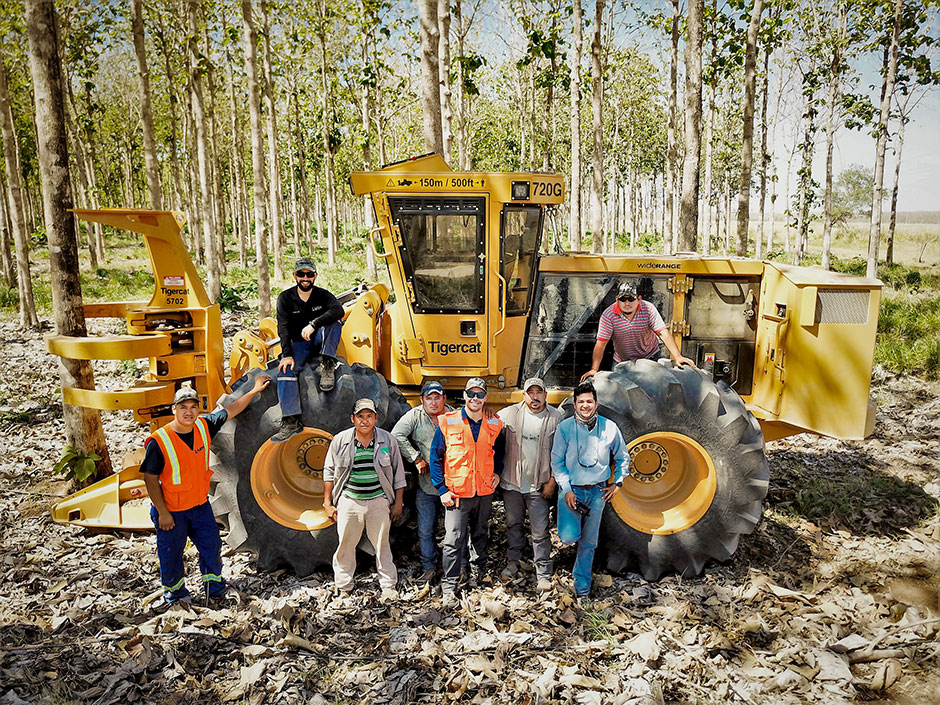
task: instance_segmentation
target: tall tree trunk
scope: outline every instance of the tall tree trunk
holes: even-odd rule
[[[581,194],[582,167],[581,162],[581,58],[583,42],[582,32],[583,20],[581,0],[573,0],[572,31],[573,29],[570,70],[570,97],[571,107],[570,120],[571,142],[571,170],[569,200],[569,247],[574,250],[581,250],[582,211]]]
[[[890,47],[888,51],[888,65],[883,80],[881,107],[878,124],[876,130],[877,138],[875,160],[875,169],[866,275],[873,278],[877,276],[881,229],[885,154],[891,101],[894,93],[898,59],[898,46],[901,27],[901,16],[905,0],[896,0]]]
[[[83,308],[74,217],[69,211],[73,204],[71,196],[61,72],[58,51],[58,34],[53,0],[26,0],[26,21],[29,46],[29,61],[34,93],[40,176],[42,183],[43,206],[49,244],[50,278],[57,283],[51,288],[57,335],[83,336],[87,334]],[[85,452],[97,454],[102,459],[97,463],[96,474],[104,477],[111,472],[111,464],[98,410],[62,404],[67,443]],[[60,386],[94,389],[94,376],[90,361],[60,358]]]
[[[755,239],[756,248],[755,256],[758,260],[762,259],[765,234],[765,216],[767,184],[768,141],[767,136],[768,131],[767,112],[769,85],[769,68],[770,44],[765,48],[762,79],[761,136],[759,180],[760,178],[759,225],[758,233]]]
[[[801,166],[798,172],[799,186],[797,222],[797,241],[793,253],[793,265],[800,265],[807,249],[810,224],[810,204],[812,181],[813,136],[815,132],[815,112],[811,106],[815,96],[811,93],[806,95],[807,105],[803,140],[800,146],[801,152]]]
[[[233,227],[237,232],[237,242],[239,261],[239,266],[244,268],[248,266],[247,253],[247,246],[248,230],[243,203],[245,199],[244,170],[242,147],[244,140],[240,115],[241,109],[236,96],[234,76],[234,65],[229,45],[226,44],[227,77],[231,110],[230,126],[231,132],[231,159],[233,206]]]
[[[326,44],[326,23],[329,22],[324,0],[319,1],[319,40],[322,98],[322,130],[324,154],[325,192],[328,262],[331,266],[335,264],[339,238],[334,166],[334,146],[331,139],[335,120],[332,102]],[[435,72],[433,79],[434,94],[440,96]],[[436,3],[436,0],[421,0],[423,1]],[[436,4],[434,4],[434,11],[436,16]],[[436,29],[436,17],[433,25]]]
[[[438,0],[417,0],[419,8],[421,53],[421,90],[425,147],[428,152],[444,154],[443,135],[443,128],[441,120],[441,101],[439,55],[440,32],[438,14]]]
[[[0,273],[6,286],[13,288],[17,286],[16,265],[12,232],[12,226],[7,197],[7,184],[4,173],[0,173]]]
[[[894,244],[897,215],[897,204],[900,170],[902,152],[904,140],[905,127],[908,120],[907,108],[912,94],[910,90],[898,101],[899,115],[899,126],[897,136],[897,144],[895,158],[895,168],[891,200],[889,229],[886,246],[886,264],[894,264]]]
[[[221,170],[221,155],[218,145],[218,128],[216,118],[217,112],[216,108],[217,100],[215,85],[215,69],[211,59],[211,48],[208,21],[208,16],[203,29],[203,38],[205,42],[205,71],[209,98],[206,111],[209,154],[210,183],[212,189],[214,205],[213,214],[213,236],[216,240],[216,246],[220,276],[226,272],[225,232],[224,191]]]
[[[664,228],[664,251],[667,255],[674,251],[676,239],[676,227],[678,223],[678,209],[675,201],[676,187],[676,166],[678,159],[678,145],[676,135],[677,110],[678,71],[680,12],[680,0],[672,0],[673,12],[671,27],[671,46],[668,103],[667,108],[667,147],[665,169],[666,224]]]
[[[187,16],[191,33],[188,39],[188,54],[191,89],[190,93],[193,116],[198,175],[200,213],[207,268],[207,292],[211,301],[216,301],[221,293],[221,270],[215,230],[215,196],[210,168],[209,139],[207,132],[207,121],[202,84],[203,70],[198,43],[199,12],[201,0],[187,0]]]
[[[466,78],[466,68],[463,60],[464,56],[465,41],[468,28],[464,26],[462,11],[462,0],[453,0],[454,14],[457,24],[456,34],[458,58],[457,75],[457,141],[459,170],[466,171],[470,170],[468,141],[467,134],[467,100],[464,82]]]
[[[371,171],[373,167],[373,162],[371,142],[372,102],[372,91],[369,82],[363,82],[361,104],[362,110],[361,119],[363,132],[362,151],[363,167],[365,171]],[[374,221],[371,198],[362,198],[362,210],[365,221],[365,228],[369,231],[366,237],[365,248],[367,276],[374,280],[377,275],[375,256],[372,244]],[[370,52],[369,48],[370,32],[362,32],[361,54],[364,67],[370,65]],[[367,22],[372,19],[368,14],[367,3],[363,2]],[[446,6],[448,0],[442,0],[441,6]],[[446,154],[450,155],[450,149],[448,145]],[[448,106],[449,104],[449,82],[448,84]],[[449,28],[449,8],[447,23]],[[450,138],[445,131],[445,139]],[[447,129],[450,129],[449,123]]]
[[[685,50],[686,80],[685,103],[685,157],[683,165],[680,217],[679,249],[685,251],[695,251],[697,242],[699,186],[699,171],[701,144],[702,89],[702,45],[704,0],[689,0],[687,26],[687,40]]]
[[[269,208],[271,224],[271,239],[273,247],[274,269],[275,280],[280,282],[285,280],[283,244],[284,240],[283,229],[283,218],[281,210],[281,186],[277,139],[276,108],[273,87],[273,65],[270,44],[267,0],[261,0],[263,30],[263,57],[262,68],[264,79],[264,98],[268,113],[267,128]]]
[[[826,136],[826,153],[823,222],[823,234],[821,264],[824,269],[830,269],[830,262],[832,231],[832,196],[833,182],[832,167],[835,133],[837,129],[836,116],[836,105],[839,95],[839,86],[842,68],[842,44],[844,40],[847,8],[844,3],[838,3],[837,10],[839,15],[837,32],[838,38],[834,46],[831,59],[827,101]]]
[[[307,248],[308,255],[313,256],[313,242],[311,237],[309,195],[307,176],[307,167],[305,141],[305,137],[300,120],[299,99],[296,90],[293,94],[293,104],[296,138],[298,149],[299,179],[303,212],[302,220],[303,224],[302,232]]]
[[[146,174],[151,208],[162,211],[162,192],[159,173],[159,163],[157,158],[154,134],[149,71],[146,58],[142,0],[133,0],[132,32],[138,73],[138,90],[140,106]]]
[[[741,167],[739,184],[735,254],[742,257],[747,255],[752,163],[753,157],[753,121],[755,109],[756,83],[756,57],[758,34],[763,6],[763,0],[753,0],[753,4],[746,41],[745,60],[745,91],[743,107],[743,129]]]
[[[716,89],[715,85],[709,85],[707,89],[707,99],[705,131],[704,180],[701,197],[703,205],[701,228],[701,243],[702,253],[707,256],[711,254],[712,234],[711,211],[712,208],[713,176],[714,133],[715,109],[716,101],[715,97]],[[716,231],[719,224],[717,220],[720,208],[716,208]]]
[[[26,222],[20,166],[17,156],[16,138],[6,71],[5,60],[0,56],[0,130],[2,136],[4,159],[7,177],[7,202],[11,219],[16,256],[17,274],[16,278],[19,300],[19,317],[21,326],[38,326],[38,317],[36,312],[30,275],[29,250],[30,240]],[[78,264],[76,258],[76,277]]]
[[[172,64],[167,29],[158,19],[156,34],[163,58],[167,87],[170,121],[170,159],[173,189],[171,201],[171,208],[181,208],[183,201],[183,191],[179,158],[179,132],[178,99],[174,86],[175,76]],[[162,15],[158,13],[157,17],[161,19]]]
[[[256,260],[259,288],[259,313],[262,318],[271,316],[271,300],[270,277],[268,266],[266,192],[260,96],[257,71],[257,36],[252,17],[252,0],[241,0],[243,24],[243,41],[248,94],[252,156],[254,223],[256,246]]]
[[[439,67],[442,137],[443,155],[449,163],[453,145],[453,138],[450,69],[451,62],[450,51],[450,36],[451,16],[449,0],[438,0],[438,15],[439,37],[438,51]]]
[[[600,252],[603,244],[603,209],[602,205],[604,177],[603,109],[603,80],[602,47],[603,16],[605,0],[595,0],[594,30],[591,47],[592,59],[592,78],[593,158],[592,211],[593,252]]]

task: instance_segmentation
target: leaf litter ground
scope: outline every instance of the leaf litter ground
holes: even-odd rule
[[[491,528],[491,576],[465,594],[458,608],[443,609],[435,592],[414,582],[422,570],[407,540],[397,556],[401,577],[399,601],[382,602],[374,574],[365,563],[353,595],[337,597],[327,573],[300,579],[288,573],[258,573],[246,554],[226,555],[224,564],[238,602],[217,610],[194,605],[159,612],[158,574],[153,535],[87,531],[50,522],[49,508],[68,488],[49,473],[64,446],[56,367],[37,334],[0,321],[8,361],[0,392],[0,513],[0,704],[31,702],[66,703],[444,703],[782,703],[940,703],[940,511],[940,404],[937,385],[914,377],[879,377],[873,391],[880,405],[876,434],[861,443],[800,436],[768,444],[773,481],[762,521],[726,565],[709,565],[701,578],[670,576],[651,584],[636,574],[596,576],[594,603],[584,609],[571,598],[572,549],[556,545],[556,589],[538,597],[531,571],[504,585],[497,577],[505,556],[505,530],[498,504]],[[137,447],[146,434],[127,414],[106,414],[103,418],[113,459]],[[95,363],[98,386],[118,388],[132,383],[137,371],[126,363]],[[199,573],[194,551],[186,560],[191,579]],[[240,322],[226,318],[227,337]]]

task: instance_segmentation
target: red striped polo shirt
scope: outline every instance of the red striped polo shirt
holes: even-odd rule
[[[641,300],[632,320],[623,315],[616,301],[602,313],[598,327],[597,340],[602,341],[613,340],[615,362],[626,360],[634,360],[648,356],[658,349],[659,339],[657,333],[667,327],[655,306],[645,300]]]

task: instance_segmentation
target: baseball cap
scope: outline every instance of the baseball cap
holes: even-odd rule
[[[531,386],[536,386],[545,391],[546,389],[544,382],[541,378],[535,377],[530,378],[526,379],[523,385],[523,391],[527,391]]]
[[[309,271],[315,273],[317,272],[317,268],[312,259],[305,257],[304,258],[300,258],[295,262],[294,271],[295,274],[301,271]]]
[[[375,404],[372,399],[368,398],[361,398],[355,402],[353,410],[353,415],[357,414],[363,410],[369,410],[373,412],[373,413],[377,413],[376,409]]]
[[[479,388],[485,391],[487,390],[487,386],[485,380],[479,377],[473,377],[468,380],[465,386],[465,391],[474,388]]]
[[[630,296],[637,297],[637,288],[635,283],[631,281],[624,281],[620,283],[618,290],[617,297],[626,296]]]
[[[434,381],[427,382],[422,388],[421,393],[421,397],[427,396],[433,393],[438,393],[444,396],[445,392],[444,389],[440,382]]]
[[[173,405],[179,404],[185,401],[193,400],[198,402],[199,396],[197,392],[192,387],[190,383],[186,382],[181,385],[181,386],[175,393],[173,401]]]

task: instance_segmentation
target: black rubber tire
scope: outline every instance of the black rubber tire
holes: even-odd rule
[[[281,417],[275,382],[256,396],[239,416],[227,422],[213,439],[210,465],[214,472],[210,499],[218,521],[228,528],[226,543],[232,549],[256,554],[258,568],[267,572],[290,567],[299,577],[307,576],[319,568],[328,568],[338,543],[335,525],[316,531],[301,531],[286,527],[269,518],[259,506],[251,490],[250,473],[253,460],[258,450],[278,429]],[[328,392],[319,391],[319,358],[315,357],[305,365],[299,376],[303,424],[334,434],[352,426],[350,418],[355,401],[364,397],[371,398],[376,404],[380,427],[389,430],[410,407],[396,388],[390,387],[379,373],[359,363],[349,366],[341,359],[336,367],[334,388]],[[219,400],[223,406],[251,387],[257,377],[265,372],[254,368],[234,384],[232,394]],[[277,363],[272,362],[266,371],[272,378],[277,378]]]
[[[769,467],[765,456],[763,436],[758,422],[748,411],[742,399],[723,382],[716,384],[695,369],[668,367],[650,360],[619,363],[611,373],[599,373],[594,379],[600,414],[616,422],[628,444],[640,436],[659,431],[680,433],[698,442],[710,456],[715,468],[717,487],[712,503],[703,516],[691,527],[670,535],[654,535],[629,527],[609,504],[605,509],[598,549],[598,562],[615,573],[636,566],[647,580],[657,580],[665,571],[674,570],[684,576],[699,575],[708,559],[727,560],[736,550],[741,535],[751,533],[761,517],[761,506],[769,486]],[[570,401],[565,403],[567,416],[571,414]]]

